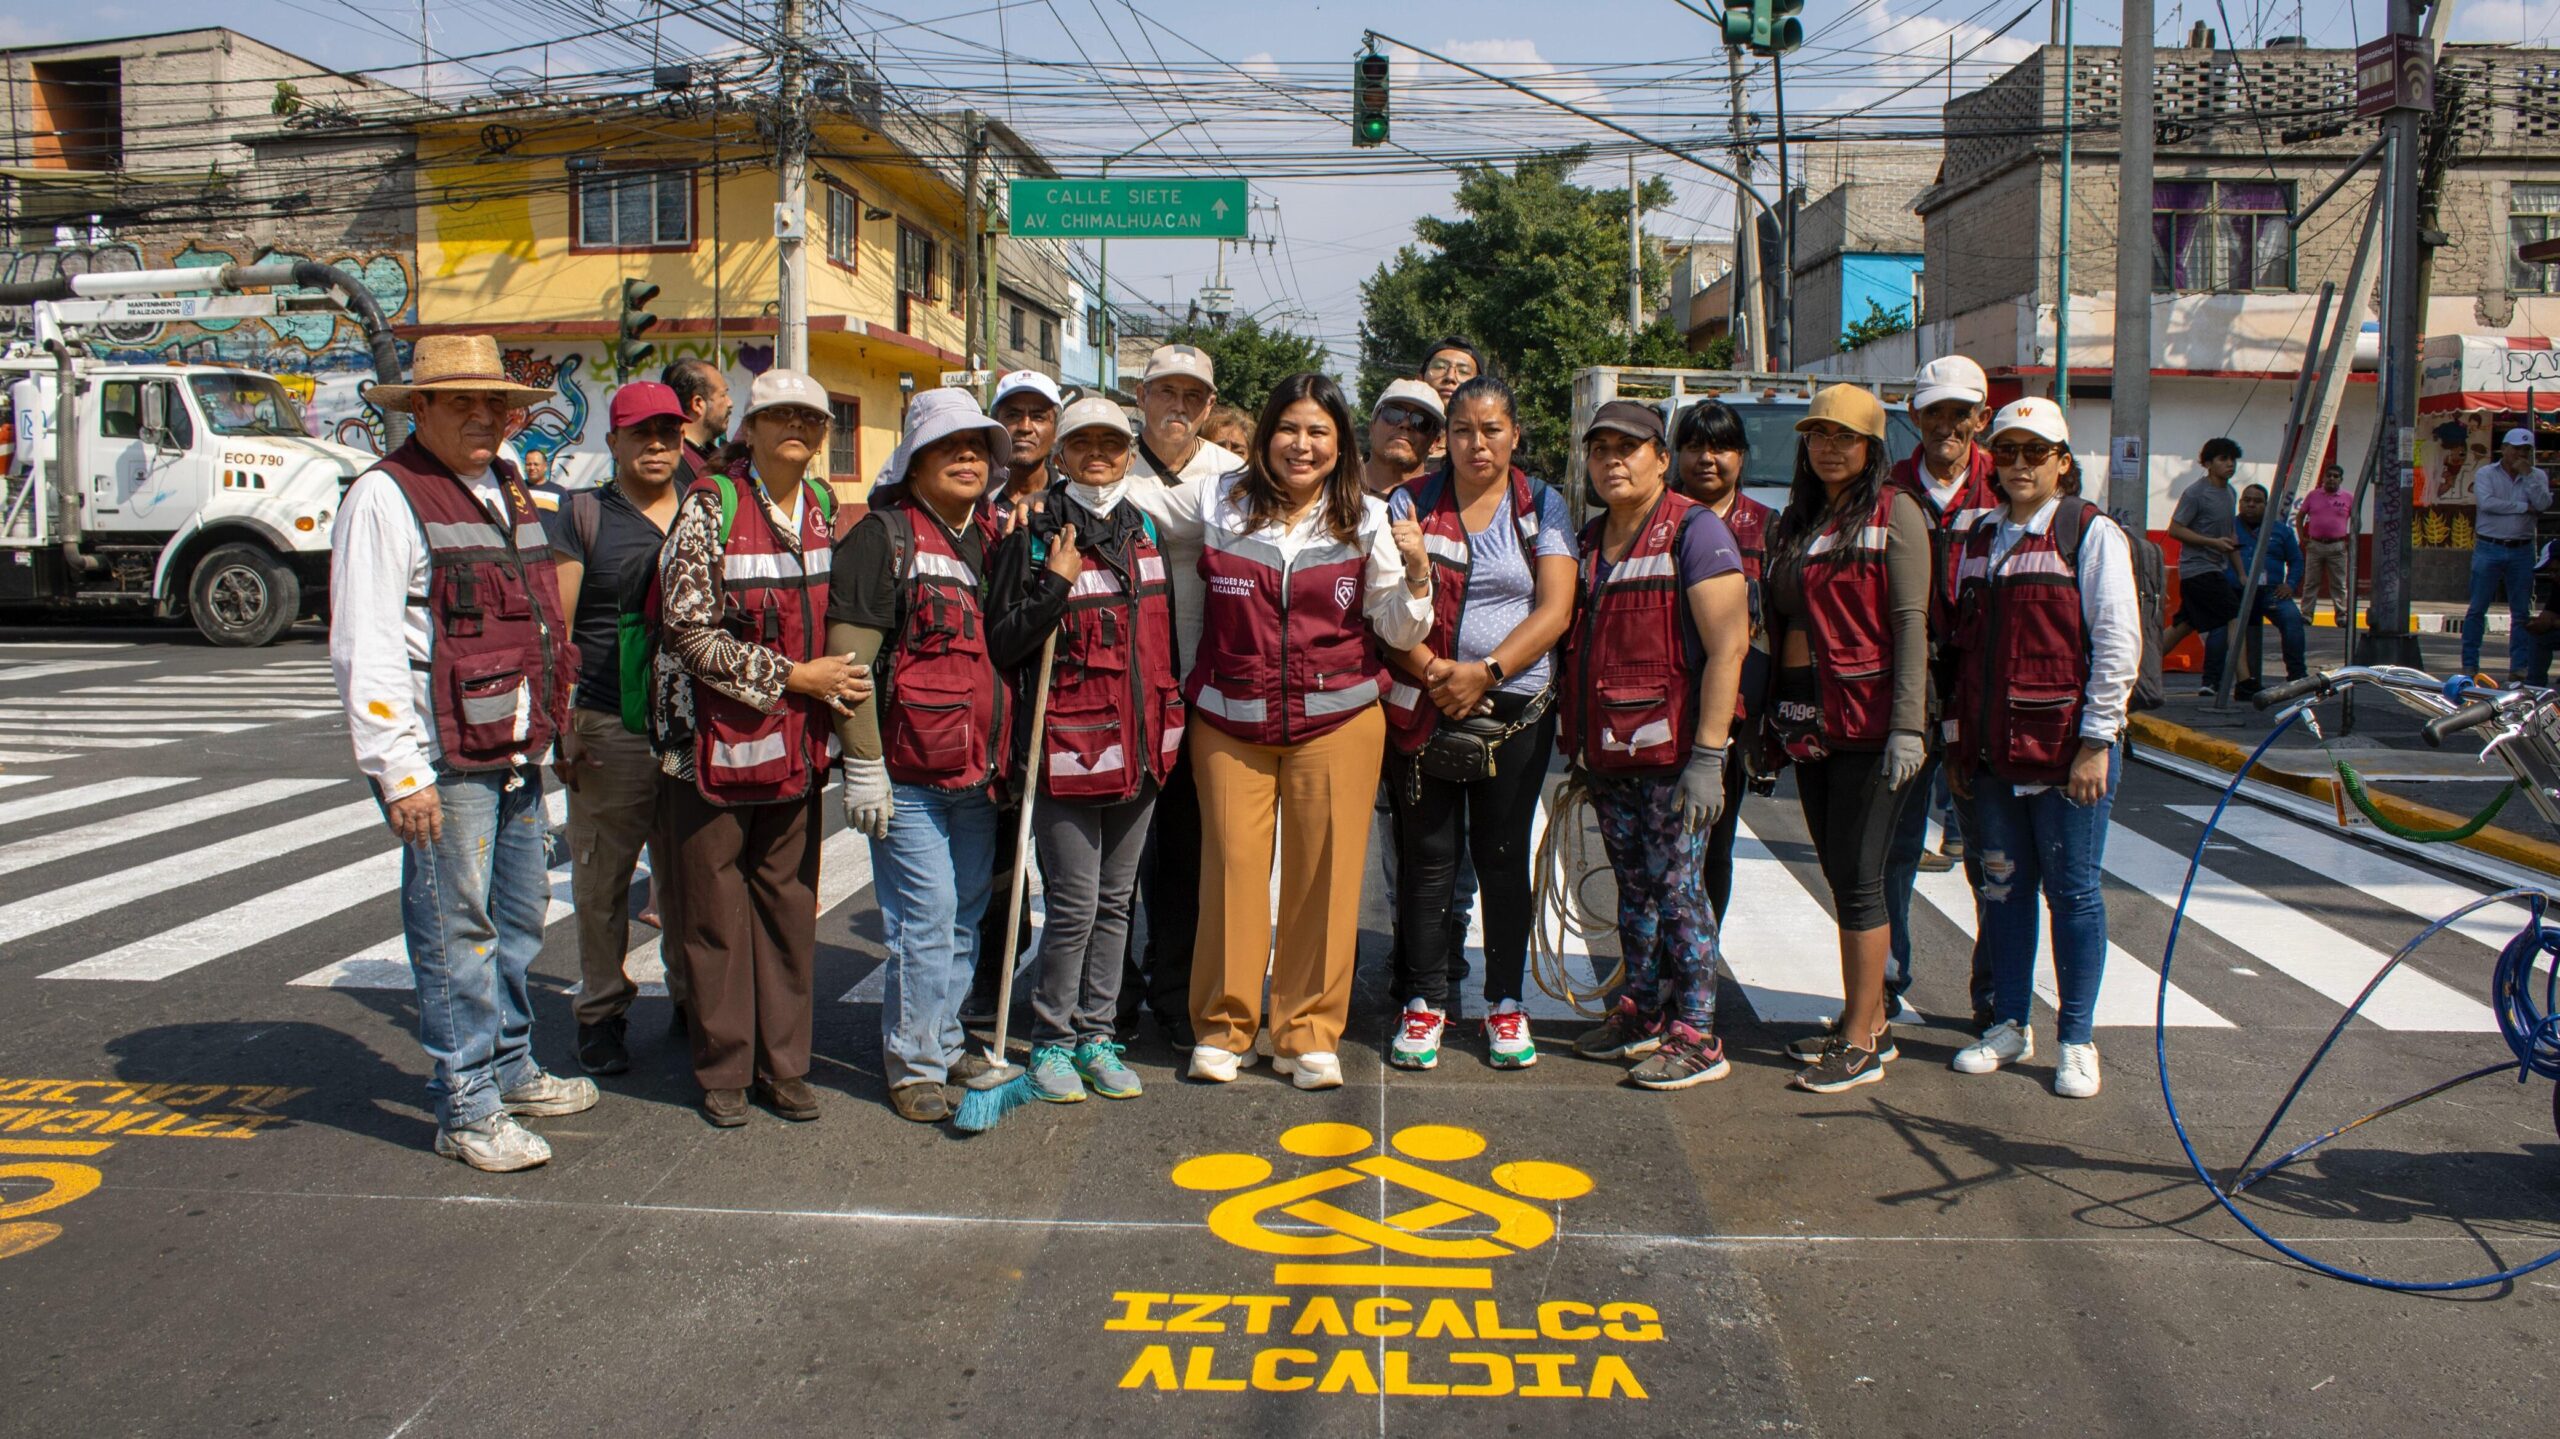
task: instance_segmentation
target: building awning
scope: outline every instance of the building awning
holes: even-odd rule
[[[2534,336],[2487,336],[2466,334],[2429,337],[2422,352],[2419,407],[2422,412],[2521,411],[2531,408],[2560,408],[2560,353],[2549,338]]]

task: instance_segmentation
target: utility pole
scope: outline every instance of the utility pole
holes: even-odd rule
[[[2123,0],[2119,82],[2120,136],[2116,287],[2110,410],[2111,439],[2106,504],[2113,515],[2130,533],[2141,534],[2148,529],[2151,336],[2151,300],[2155,262],[2151,214],[2155,138],[2153,0]]]
[[[777,134],[780,198],[776,208],[776,232],[779,248],[777,367],[806,372],[808,365],[808,312],[809,296],[806,248],[808,169],[808,130],[805,111],[803,37],[805,0],[778,0],[782,37]]]
[[[2060,146],[2060,202],[2058,220],[2056,315],[2056,346],[2052,398],[2067,420],[2071,403],[2069,391],[2070,357],[2070,265],[2073,194],[2073,85],[2075,77],[2076,48],[2073,33],[2073,0],[2061,0],[2059,15],[2063,46],[2062,115]]]
[[[963,301],[963,368],[972,372],[993,366],[993,343],[980,350],[981,335],[991,327],[993,306],[981,297],[982,247],[985,243],[980,197],[980,182],[984,152],[984,135],[978,111],[971,109],[963,111],[961,136],[964,152],[962,191],[964,206],[960,282]]]
[[[419,69],[418,93],[422,99],[429,97],[431,53],[428,0],[419,0],[418,12]]]
[[[1783,55],[1771,56],[1778,177],[1780,192],[1779,222],[1781,228],[1780,263],[1783,279],[1779,292],[1781,314],[1777,322],[1773,343],[1775,368],[1782,371],[1793,369],[1794,269],[1797,206],[1794,188],[1789,177],[1783,83]]]
[[[2387,245],[2381,325],[2378,444],[2381,454],[2374,519],[2375,585],[2362,658],[2368,663],[2419,664],[2419,647],[2409,628],[2417,384],[2424,334],[2420,281],[2422,243],[2419,237],[2421,109],[2402,105],[2387,112],[2380,122],[2389,147],[2383,173],[2389,202],[2383,229]],[[2386,0],[2389,36],[2417,36],[2422,0]]]
[[[1746,371],[1765,367],[1767,336],[1760,290],[1757,220],[1750,207],[1748,183],[1755,154],[1742,140],[1746,127],[1743,97],[1742,46],[1727,44],[1728,72],[1734,146],[1734,169],[1741,178],[1736,187],[1735,212],[1735,266],[1732,280],[1738,299],[1733,311],[1739,338],[1734,353],[1734,367]]]
[[[1631,346],[1644,327],[1642,315],[1642,289],[1639,184],[1635,157],[1631,153],[1627,160],[1628,184],[1628,317]]]

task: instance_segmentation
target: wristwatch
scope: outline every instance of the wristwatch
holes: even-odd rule
[[[1489,655],[1483,662],[1493,686],[1498,687],[1504,683],[1507,677],[1504,668],[1498,658]]]

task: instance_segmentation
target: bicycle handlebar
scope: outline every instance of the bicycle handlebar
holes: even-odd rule
[[[2255,697],[2254,706],[2261,711],[2310,695],[2324,692],[2330,684],[2330,676],[2323,673],[2314,673],[2302,679],[2288,682],[2282,685],[2263,690]]]
[[[2497,706],[2489,700],[2473,700],[2454,711],[2431,718],[2421,726],[2421,736],[2430,747],[2440,747],[2446,736],[2486,723],[2497,715]]]

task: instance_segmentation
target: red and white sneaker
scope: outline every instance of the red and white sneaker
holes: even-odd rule
[[[1391,1043],[1388,1058],[1393,1067],[1426,1071],[1437,1066],[1446,1019],[1442,1013],[1431,1008],[1423,998],[1416,996],[1408,1004],[1400,1019],[1397,1031]]]
[[[1492,1066],[1499,1069],[1523,1069],[1535,1065],[1539,1056],[1530,1028],[1528,1017],[1515,1000],[1505,1000],[1483,1020],[1483,1026],[1488,1042],[1488,1058]]]

